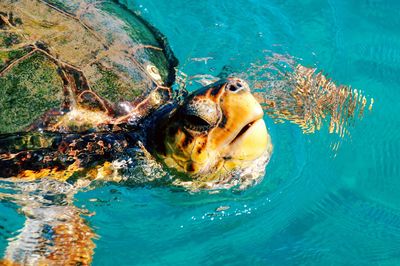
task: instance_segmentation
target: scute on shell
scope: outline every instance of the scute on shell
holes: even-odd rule
[[[94,125],[92,120],[84,121],[69,121],[70,125],[76,123],[77,127],[70,127],[63,122],[66,114],[72,111],[82,112],[83,118],[88,110],[90,114],[96,113],[107,123],[107,119],[114,120],[123,114],[116,110],[120,102],[137,104],[144,100],[158,86],[170,86],[175,77],[175,67],[177,62],[163,36],[145,21],[114,1],[72,0],[65,1],[57,0],[2,0],[0,4],[0,110],[0,133],[11,133],[39,127],[45,130],[57,130],[61,128],[69,130],[86,130]]]

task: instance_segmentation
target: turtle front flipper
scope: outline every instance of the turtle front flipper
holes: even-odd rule
[[[63,194],[66,197],[61,197],[62,194],[47,193],[43,193],[46,195],[35,196],[41,199],[29,200],[23,195],[19,195],[15,202],[22,206],[21,211],[26,215],[26,220],[23,227],[18,235],[9,241],[3,260],[0,260],[0,265],[90,265],[94,252],[95,244],[92,242],[96,235],[87,223],[82,216],[85,212],[72,204],[72,194]]]
[[[96,179],[103,179],[107,177],[114,177],[119,174],[118,169],[114,169],[112,165],[113,161],[118,160],[127,149],[131,148],[136,143],[132,134],[126,134],[122,132],[77,134],[73,133],[66,134],[50,132],[23,132],[16,134],[0,134],[0,180],[17,181],[31,181],[45,178],[54,179],[60,181],[69,181],[81,179],[91,180]]]
[[[255,92],[262,103],[267,114],[277,122],[289,121],[300,126],[304,133],[313,133],[321,129],[326,120],[329,122],[329,133],[335,133],[342,137],[347,133],[348,125],[352,123],[356,117],[362,117],[364,111],[368,103],[367,98],[362,93],[347,86],[338,86],[315,69],[297,65],[291,72],[287,72],[273,81],[270,90]],[[369,109],[371,110],[373,102],[372,97],[369,102]]]

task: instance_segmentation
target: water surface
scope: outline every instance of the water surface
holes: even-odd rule
[[[265,61],[265,55],[272,52],[292,56],[303,65],[321,70],[339,84],[346,84],[363,91],[366,96],[375,98],[375,103],[372,112],[368,112],[349,129],[350,134],[341,140],[338,150],[332,148],[339,138],[325,129],[310,135],[303,134],[299,127],[289,123],[275,125],[270,118],[265,117],[273,141],[274,151],[262,183],[244,192],[224,192],[217,194],[176,192],[167,188],[130,188],[112,185],[79,194],[75,204],[97,214],[87,219],[99,236],[93,265],[356,265],[400,265],[400,133],[399,99],[400,95],[400,19],[398,12],[400,5],[399,1],[363,0],[344,1],[312,0],[301,1],[289,0],[186,1],[176,0],[128,0],[127,5],[133,10],[139,12],[166,35],[180,62],[180,70],[190,76],[201,74],[218,75],[225,67],[238,72],[247,71],[251,63]],[[4,250],[7,238],[15,235],[23,223],[23,218],[16,212],[17,206],[5,203],[0,206],[0,250]]]

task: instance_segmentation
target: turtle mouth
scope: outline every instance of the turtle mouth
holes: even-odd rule
[[[263,154],[267,150],[271,149],[270,139],[265,123],[262,117],[254,119],[250,122],[245,124],[238,132],[228,146],[227,145],[224,151],[224,155],[231,160],[235,161],[251,161],[257,158]]]
[[[234,143],[239,139],[247,132],[248,132],[251,127],[258,121],[262,119],[256,119],[251,122],[246,124],[238,133],[231,142],[230,144],[233,144]]]

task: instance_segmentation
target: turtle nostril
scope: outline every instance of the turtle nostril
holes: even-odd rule
[[[245,88],[244,84],[241,81],[237,80],[239,81],[235,81],[227,84],[226,89],[231,92],[234,92],[235,93],[244,89],[245,89]]]
[[[237,83],[235,84],[228,84],[227,86],[227,90],[231,91],[232,92],[236,92],[240,90],[242,86]]]
[[[236,91],[236,87],[230,84],[228,84],[226,88],[228,90],[233,92]]]

